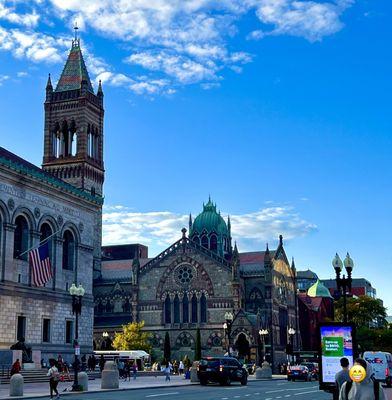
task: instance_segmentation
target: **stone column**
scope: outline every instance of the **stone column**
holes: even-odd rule
[[[10,240],[14,238],[13,237],[16,226],[12,224],[8,223],[3,223],[2,246],[1,269],[1,280],[3,281],[5,280],[6,264],[6,259],[11,259],[12,256],[13,258],[13,254],[11,254],[11,249],[9,244],[7,248],[7,243],[12,243],[14,242]]]
[[[64,283],[61,278],[62,278],[62,248],[63,242],[64,242],[62,238],[56,235],[53,239],[53,254],[54,262],[53,260],[54,265],[54,269],[53,274],[54,272],[53,285],[54,289],[61,289],[65,290],[65,287]]]
[[[200,302],[201,294],[199,293],[197,293],[197,321],[200,325],[201,321],[201,300]]]
[[[179,293],[178,295],[179,299],[180,309],[180,313],[179,317],[180,319],[180,323],[183,323],[183,299],[184,295],[183,293]]]

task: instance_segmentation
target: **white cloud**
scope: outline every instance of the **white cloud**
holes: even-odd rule
[[[188,226],[188,215],[178,214],[166,211],[139,213],[122,206],[105,206],[103,216],[103,244],[119,244],[140,242],[150,246],[154,251],[159,251],[170,245],[181,237],[181,229]],[[281,207],[267,207],[255,212],[245,214],[231,215],[233,240],[237,240],[241,251],[250,250],[262,249],[266,241],[275,242],[281,233],[287,241],[312,233],[317,229],[316,225],[305,220],[291,207],[287,206]]]
[[[14,29],[6,30],[0,26],[0,50],[10,51],[15,58],[26,58],[35,63],[43,62],[50,63],[57,63],[63,61],[62,52],[70,45],[62,38],[56,39],[48,35],[38,33],[30,31],[22,31],[19,29]]]
[[[9,77],[11,76],[5,75],[1,75],[0,73],[0,86],[2,86],[5,81],[11,78]]]
[[[268,25],[272,25],[273,29],[263,35],[262,31],[258,30],[251,33],[251,37],[256,38],[262,38],[265,34],[280,35],[284,34],[303,37],[312,42],[320,40],[325,36],[330,35],[340,30],[343,26],[340,16],[346,8],[353,3],[349,1],[327,2],[313,1],[285,0],[255,0],[256,14],[262,23]]]
[[[17,76],[18,78],[27,77],[29,74],[28,73],[24,71],[19,71],[21,72],[17,72]]]
[[[6,20],[6,21],[14,24],[21,25],[31,28],[37,26],[40,17],[39,16],[34,9],[30,12],[24,13],[26,12],[18,12],[16,5],[19,2],[3,0],[0,0],[0,20]]]
[[[133,71],[142,68],[147,75],[143,80],[133,76],[135,72],[123,71],[117,72],[103,59],[93,55],[85,48],[87,65],[93,77],[101,76],[109,85],[122,86],[139,94],[174,93],[180,86],[199,83],[205,88],[212,87],[222,80],[226,69],[230,69],[238,73],[242,72],[244,64],[252,62],[253,56],[239,49],[233,49],[231,38],[239,33],[238,22],[246,15],[258,19],[260,26],[244,35],[250,39],[260,39],[269,35],[291,35],[303,37],[310,41],[317,41],[340,30],[343,26],[341,15],[355,0],[166,0],[102,0],[93,2],[89,0],[0,0],[0,50],[9,50],[16,58],[24,57],[34,62],[63,62],[65,50],[64,43],[69,47],[69,42],[37,31],[40,27],[49,27],[60,20],[68,29],[76,19],[85,32],[93,30],[96,34],[117,42],[119,51],[123,53],[123,58]],[[1,20],[19,27],[6,29],[1,26]]]

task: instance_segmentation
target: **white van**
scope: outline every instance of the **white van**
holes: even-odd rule
[[[392,356],[390,353],[378,351],[376,352],[366,351],[368,352],[364,352],[363,358],[372,366],[374,377],[377,381],[385,382],[389,388],[392,386]]]

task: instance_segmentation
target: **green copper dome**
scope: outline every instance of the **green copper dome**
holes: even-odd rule
[[[309,297],[317,297],[332,298],[330,292],[326,286],[318,279],[315,284],[314,284],[309,288],[307,293]]]
[[[214,232],[219,235],[224,235],[230,237],[227,225],[221,215],[216,210],[216,204],[214,205],[210,198],[207,204],[203,205],[203,209],[202,213],[197,216],[192,225],[190,231],[190,235],[206,233],[209,234]]]

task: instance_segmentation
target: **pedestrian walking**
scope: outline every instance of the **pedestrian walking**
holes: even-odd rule
[[[335,376],[335,389],[333,393],[333,398],[334,400],[338,400],[340,391],[341,388],[344,383],[350,381],[349,370],[349,360],[345,357],[344,357],[340,359],[340,364],[342,368]]]
[[[366,371],[366,375],[364,379],[360,382],[352,382],[351,380],[344,383],[343,384],[340,391],[339,400],[385,400],[386,398],[382,387],[380,383],[372,379],[372,375],[373,373],[371,365],[367,363],[364,359],[359,358],[354,361],[354,366],[361,366]]]
[[[137,364],[135,360],[132,366],[133,379],[136,380],[138,368],[137,369]]]
[[[105,360],[103,355],[102,353],[99,361],[99,363],[100,371],[102,372],[104,368],[105,362]]]
[[[184,364],[182,360],[181,360],[179,364],[179,369],[178,367],[179,371],[179,374],[182,375],[183,375],[185,367],[184,368]]]
[[[20,373],[21,369],[21,365],[19,359],[16,359],[16,360],[13,364],[11,368],[10,374],[11,376],[15,374]]]
[[[50,392],[50,398],[53,399],[53,394],[56,394],[56,399],[59,399],[60,395],[57,389],[58,383],[60,379],[60,375],[58,370],[56,366],[55,365],[55,360],[51,359],[50,361],[49,359],[50,367],[47,374],[50,378],[49,380]]]
[[[126,381],[128,377],[128,382],[129,380],[130,382],[131,367],[130,362],[128,359],[125,363],[124,368],[124,381]]]
[[[171,370],[170,363],[168,363],[164,369],[165,378],[165,382],[171,381],[170,380],[170,376]]]

